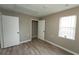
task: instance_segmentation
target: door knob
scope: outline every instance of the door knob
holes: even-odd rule
[[[19,32],[16,33],[19,34]]]

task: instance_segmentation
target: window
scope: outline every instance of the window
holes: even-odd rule
[[[59,23],[59,37],[61,37],[69,39],[75,40],[75,35],[76,23],[76,19],[77,19],[76,15],[72,15],[74,16],[61,17]]]

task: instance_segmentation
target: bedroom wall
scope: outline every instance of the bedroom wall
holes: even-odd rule
[[[67,10],[57,13],[49,15],[49,16],[44,17],[42,18],[46,20],[46,27],[45,36],[45,40],[47,40],[55,43],[61,46],[74,52],[79,53],[79,7],[75,7],[77,8],[74,8]],[[76,33],[75,40],[63,39],[65,38],[58,37],[59,25],[59,18],[62,17],[67,16],[71,16],[72,15],[76,15],[77,17],[76,31]]]
[[[1,34],[1,16],[0,17],[0,45],[1,43],[1,37],[2,39]],[[1,13],[0,11],[0,16],[1,14]]]

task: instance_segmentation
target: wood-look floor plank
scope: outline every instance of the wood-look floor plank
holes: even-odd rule
[[[67,52],[63,50],[48,43],[38,39],[34,39],[31,41],[26,43],[20,44],[20,45],[7,48],[3,48],[2,50],[0,47],[0,55],[72,55],[72,54]]]

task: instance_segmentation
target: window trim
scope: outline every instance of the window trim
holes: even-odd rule
[[[76,32],[77,20],[77,15],[71,15],[69,16],[63,16],[59,18],[59,28],[58,33],[58,37],[65,39],[71,40],[75,40],[76,38]],[[65,17],[70,17],[71,16],[75,16],[75,23],[74,21],[75,25],[74,29],[75,27],[74,32],[74,39],[61,36],[60,33],[60,26],[61,28],[60,24],[60,20]],[[66,36],[67,36],[67,35],[66,34]]]

